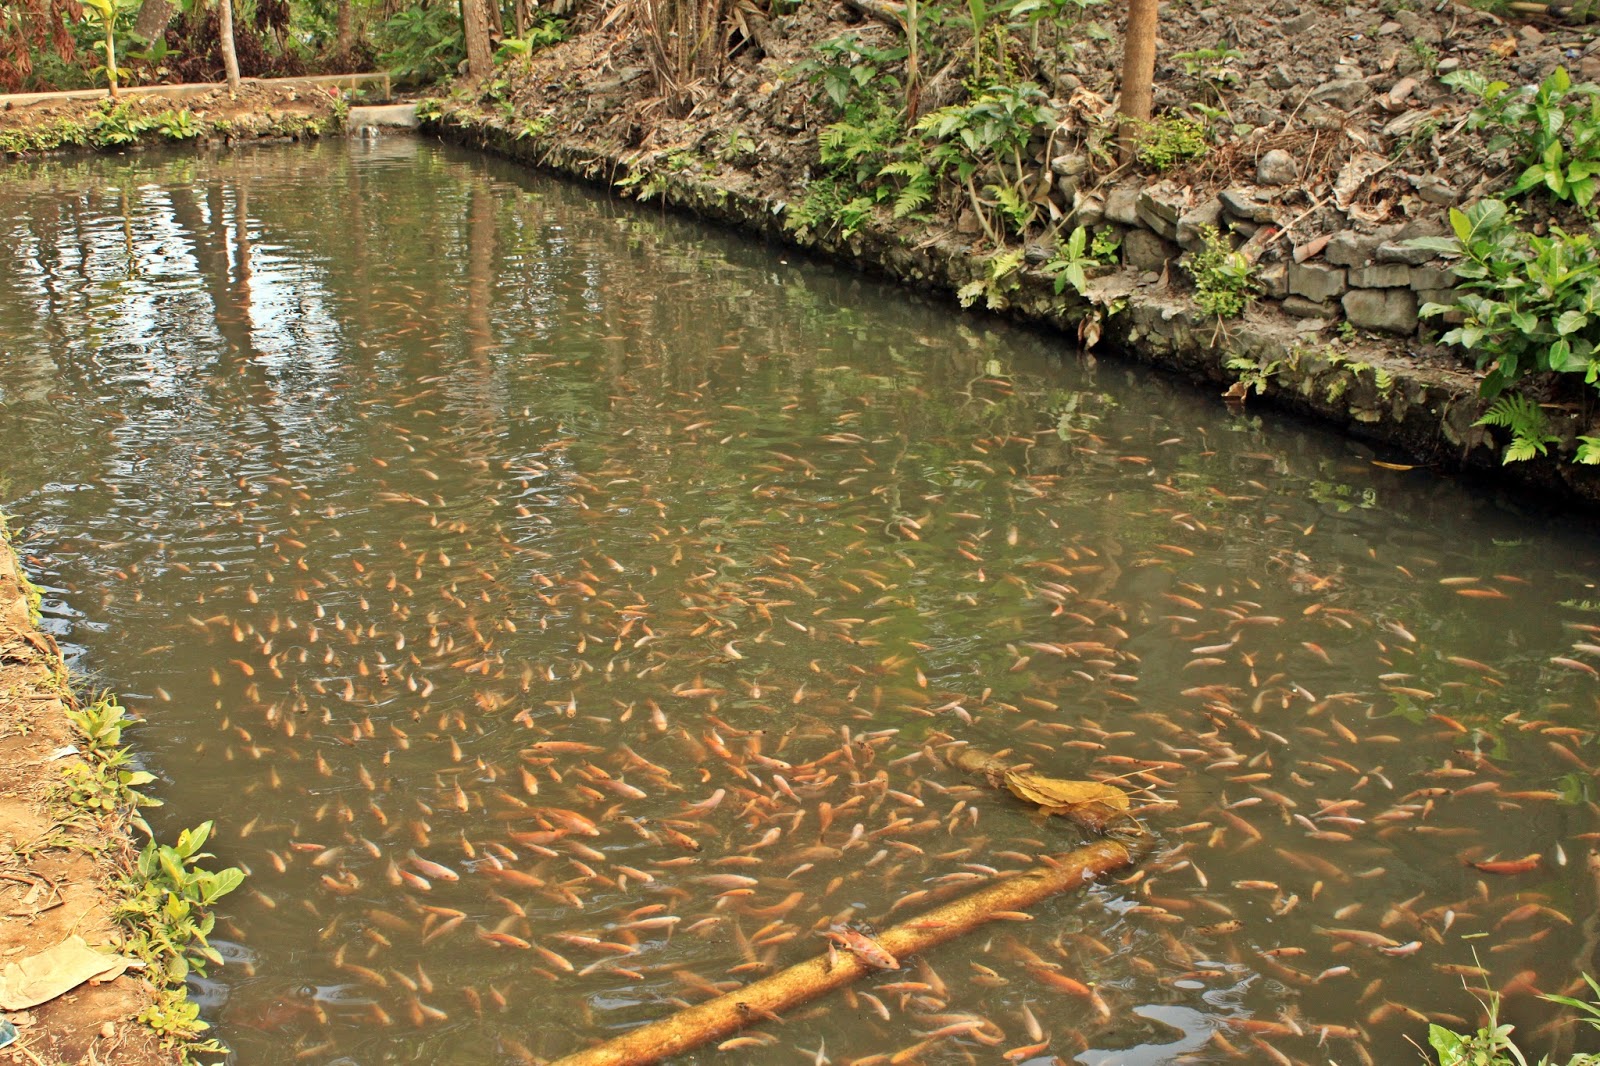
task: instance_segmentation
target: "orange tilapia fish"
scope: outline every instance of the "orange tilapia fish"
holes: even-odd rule
[[[899,969],[901,965],[900,961],[881,946],[877,941],[862,933],[845,926],[836,926],[826,931],[824,935],[871,967],[882,970],[892,970]]]

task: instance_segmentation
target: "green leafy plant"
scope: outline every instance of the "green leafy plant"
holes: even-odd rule
[[[1528,397],[1515,393],[1503,393],[1495,399],[1489,408],[1474,424],[1482,426],[1494,426],[1509,429],[1512,438],[1503,455],[1502,462],[1506,464],[1548,454],[1548,445],[1559,441],[1559,437],[1549,433],[1546,419],[1540,406]]]
[[[1233,249],[1230,241],[1213,226],[1200,227],[1203,248],[1185,255],[1180,262],[1194,281],[1196,303],[1202,310],[1219,318],[1233,318],[1243,313],[1257,288],[1253,264],[1241,253]]]
[[[148,827],[137,813],[137,808],[159,806],[160,802],[140,794],[138,789],[156,779],[150,773],[131,767],[131,757],[121,741],[123,729],[137,721],[110,693],[104,693],[88,705],[66,711],[67,717],[82,738],[81,758],[65,764],[64,774],[70,802],[76,807],[101,817],[113,815],[125,810],[131,812],[133,821],[148,831]]]
[[[1489,199],[1450,213],[1451,237],[1414,238],[1409,244],[1454,257],[1459,294],[1454,304],[1428,303],[1419,312],[1426,318],[1458,310],[1464,321],[1444,335],[1443,340],[1464,349],[1486,373],[1479,391],[1490,399],[1526,375],[1543,371],[1581,375],[1592,388],[1600,382],[1600,250],[1594,230],[1569,234],[1554,225],[1544,237],[1518,226],[1519,214],[1501,200]]]
[[[158,126],[160,120],[137,113],[130,104],[125,102],[112,105],[102,101],[102,106],[91,114],[87,130],[88,143],[100,148],[115,147],[136,143],[142,134]]]
[[[1439,61],[1439,56],[1437,51],[1431,43],[1421,38],[1414,38],[1410,46],[1411,50],[1423,69],[1431,75],[1437,73]]]
[[[405,5],[378,27],[375,35],[380,50],[379,63],[402,82],[433,82],[449,78],[465,57],[465,47],[456,5],[433,0],[415,5]]]
[[[1236,85],[1242,76],[1232,65],[1235,60],[1244,59],[1243,53],[1220,42],[1216,47],[1199,49],[1173,54],[1172,61],[1182,64],[1186,74],[1217,89]]]
[[[907,50],[903,48],[879,48],[866,44],[855,33],[848,33],[819,44],[816,49],[817,57],[796,65],[794,73],[805,77],[816,87],[820,95],[831,101],[841,114],[850,102],[869,96],[884,88],[899,89],[898,80],[884,68],[907,57]]]
[[[507,37],[501,40],[494,57],[496,62],[503,63],[513,59],[526,57],[566,40],[568,35],[565,24],[555,19],[546,19],[535,24],[524,37]]]
[[[809,182],[805,195],[800,202],[789,207],[785,215],[785,226],[802,239],[837,228],[843,238],[848,239],[870,218],[876,202],[872,196],[860,194],[838,179],[825,176]]]
[[[1541,187],[1557,200],[1570,201],[1592,215],[1600,166],[1600,85],[1588,83],[1573,84],[1565,68],[1557,67],[1541,84],[1513,89],[1504,81],[1491,81],[1476,71],[1458,71],[1445,75],[1444,82],[1483,101],[1468,117],[1468,128],[1492,130],[1488,147],[1491,152],[1511,147],[1516,165],[1523,168],[1506,195],[1514,197]]]
[[[1113,263],[1121,242],[1109,227],[1102,227],[1091,240],[1085,226],[1076,226],[1064,245],[1058,245],[1055,253],[1042,269],[1054,279],[1055,292],[1060,295],[1069,287],[1081,296],[1087,294],[1090,269]]]
[[[202,134],[204,127],[192,112],[185,108],[177,110],[167,110],[154,117],[155,127],[162,136],[168,140],[178,142],[196,139]]]
[[[1264,394],[1271,378],[1283,367],[1280,360],[1259,360],[1237,355],[1230,355],[1225,363],[1226,368],[1234,372],[1236,379],[1243,387],[1245,393],[1253,391],[1258,395]]]
[[[1485,1004],[1486,1023],[1472,1033],[1459,1033],[1437,1023],[1429,1025],[1428,1042],[1440,1066],[1530,1066],[1527,1056],[1510,1040],[1515,1027],[1499,1020],[1500,995],[1486,987],[1476,991]],[[1540,998],[1578,1011],[1584,1024],[1600,1030],[1600,983],[1585,973],[1584,979],[1594,997],[1589,1003],[1562,995],[1544,994]],[[1564,1066],[1598,1066],[1600,1055],[1589,1053],[1577,1053],[1570,1057]],[[1539,1066],[1556,1066],[1547,1055],[1539,1060]]]
[[[990,310],[1001,310],[1008,304],[1007,294],[1018,289],[1017,277],[1026,259],[1022,248],[995,252],[985,260],[983,274],[958,289],[958,299],[963,307],[969,307],[981,296]]]
[[[117,916],[134,929],[128,947],[146,963],[148,972],[161,988],[157,1000],[140,1015],[140,1020],[169,1041],[190,1044],[189,1050],[219,1051],[216,1043],[194,1044],[209,1025],[200,1019],[198,1005],[188,1000],[184,983],[191,973],[203,976],[209,964],[223,964],[223,958],[209,942],[216,918],[209,908],[244,882],[242,870],[232,867],[213,872],[197,865],[212,855],[201,850],[214,827],[210,820],[195,828],[181,831],[174,845],[163,845],[152,839],[141,852],[130,875],[122,882],[123,897],[117,907]]]
[[[103,53],[103,65],[110,98],[115,99],[118,93],[118,76],[115,45],[116,25],[121,12],[132,7],[135,0],[83,0],[85,15],[96,23],[102,38],[94,43],[94,47]]]
[[[998,209],[1011,230],[1023,234],[1038,214],[1031,175],[1024,156],[1035,131],[1056,119],[1043,91],[1030,81],[1014,85],[997,86],[961,104],[951,105],[924,116],[913,129],[928,144],[924,157],[932,174],[951,180],[967,190],[969,201],[990,239],[997,245],[1004,242],[987,216],[991,208]],[[974,176],[985,170],[996,177],[979,195]]]
[[[1180,163],[1203,156],[1208,149],[1204,126],[1195,120],[1179,114],[1169,114],[1152,122],[1140,125],[1136,157],[1141,164],[1158,172],[1165,172]]]

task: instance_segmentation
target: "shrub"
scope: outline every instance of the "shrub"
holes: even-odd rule
[[[1570,201],[1592,215],[1600,164],[1600,85],[1589,83],[1573,84],[1565,68],[1558,67],[1537,87],[1529,85],[1513,90],[1505,81],[1491,81],[1475,71],[1455,71],[1442,79],[1448,84],[1483,101],[1468,117],[1468,129],[1491,129],[1490,152],[1512,147],[1516,166],[1523,168],[1506,195],[1514,197],[1541,187],[1557,200]]]
[[[1256,289],[1253,264],[1241,253],[1233,249],[1230,242],[1213,226],[1203,226],[1200,231],[1205,247],[1182,257],[1181,263],[1193,280],[1196,288],[1195,301],[1201,309],[1220,318],[1236,317],[1243,313]]]
[[[1409,244],[1459,258],[1453,269],[1462,292],[1454,305],[1429,303],[1420,310],[1425,318],[1454,310],[1463,313],[1464,322],[1445,334],[1442,340],[1465,349],[1486,374],[1481,386],[1482,395],[1491,399],[1525,375],[1542,371],[1582,374],[1591,387],[1600,379],[1600,360],[1595,353],[1600,341],[1600,249],[1593,230],[1570,234],[1553,225],[1546,237],[1518,227],[1519,213],[1501,200],[1490,199],[1450,213],[1452,236],[1414,239]]]

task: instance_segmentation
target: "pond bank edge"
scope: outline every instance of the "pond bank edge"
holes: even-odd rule
[[[1089,299],[1055,292],[1053,278],[1030,262],[1009,279],[1001,315],[1030,324],[1049,326],[1075,341],[1086,319],[1101,329],[1100,350],[1208,386],[1231,390],[1235,403],[1264,405],[1312,419],[1357,439],[1394,449],[1436,472],[1478,474],[1491,485],[1538,497],[1540,503],[1589,512],[1600,510],[1600,470],[1547,456],[1504,466],[1490,431],[1474,424],[1487,408],[1469,372],[1410,358],[1404,341],[1365,337],[1338,347],[1300,329],[1298,319],[1256,305],[1238,320],[1223,321],[1201,313],[1188,296],[1161,285],[1139,285],[1137,272],[1124,270],[1093,280]],[[870,220],[849,237],[818,233],[802,239],[783,224],[785,204],[708,173],[671,168],[665,153],[637,153],[555,135],[527,136],[488,112],[453,109],[423,122],[421,132],[612,192],[626,178],[634,188],[648,188],[667,207],[949,297],[989,275],[989,257],[974,252],[969,241],[942,229]],[[1123,309],[1108,316],[1096,309],[1119,303]]]
[[[0,861],[48,883],[78,911],[71,925],[94,947],[125,951],[138,929],[116,915],[138,849],[131,830],[137,813],[132,801],[106,812],[73,803],[66,767],[87,763],[81,755],[58,757],[62,748],[82,749],[87,741],[69,714],[82,708],[70,686],[69,671],[57,644],[37,627],[38,591],[28,578],[6,517],[0,514],[0,705],[0,741],[12,771],[0,793],[0,807],[29,808],[46,832],[30,840],[0,840]],[[33,1024],[20,1025],[17,1046],[32,1056],[35,1048],[66,1061],[94,1061],[97,1054],[125,1066],[162,1066],[193,1061],[193,1054],[209,1050],[201,1042],[163,1041],[139,1020],[142,1014],[183,1000],[183,983],[158,985],[132,969],[108,983],[84,985],[23,1013]],[[15,835],[19,822],[8,816],[7,827]],[[16,937],[27,951],[27,938]]]

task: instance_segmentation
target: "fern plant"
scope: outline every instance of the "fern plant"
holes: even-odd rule
[[[1548,432],[1548,426],[1543,411],[1536,402],[1519,393],[1504,393],[1495,399],[1488,410],[1476,421],[1474,425],[1502,427],[1509,431],[1512,439],[1505,449],[1502,459],[1503,464],[1529,459],[1536,455],[1548,455],[1548,444],[1559,442],[1560,437]]]
[[[1019,288],[1018,275],[1025,261],[1024,251],[1019,248],[995,253],[986,258],[984,273],[958,290],[958,297],[963,307],[970,307],[981,296],[990,310],[1002,310],[1008,305],[1008,293]]]

